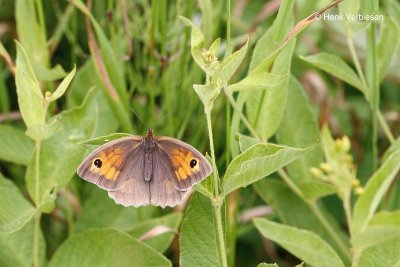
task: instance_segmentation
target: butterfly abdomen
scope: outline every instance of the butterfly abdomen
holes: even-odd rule
[[[148,182],[151,179],[153,171],[153,153],[149,152],[151,153],[145,153],[144,166],[144,180]]]

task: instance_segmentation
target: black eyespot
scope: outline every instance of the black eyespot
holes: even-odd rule
[[[100,159],[96,159],[94,162],[94,164],[97,168],[101,168],[102,165],[102,161]]]
[[[196,159],[192,159],[190,162],[190,167],[193,168],[197,165],[197,160]]]

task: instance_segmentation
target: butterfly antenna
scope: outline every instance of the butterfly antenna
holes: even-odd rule
[[[175,111],[171,111],[171,112],[166,113],[164,116],[157,120],[155,124],[154,124],[152,128],[153,128],[161,122],[168,116]]]
[[[130,109],[135,115],[143,125],[147,127],[147,126],[137,112],[131,107],[129,107]]]

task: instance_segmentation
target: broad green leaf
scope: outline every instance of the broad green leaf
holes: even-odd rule
[[[27,201],[17,187],[13,183],[12,181],[5,178],[0,174],[0,196],[1,194],[0,203],[0,233],[3,232],[8,233],[17,231],[23,227],[33,216],[35,214],[35,210],[31,204]]]
[[[307,62],[324,71],[353,86],[358,89],[364,93],[367,98],[368,94],[364,89],[360,79],[356,73],[343,59],[336,55],[325,53],[319,53],[319,54],[308,56],[300,56],[300,58]]]
[[[241,187],[244,187],[255,182],[264,177],[276,171],[300,157],[304,155],[315,148],[315,144],[304,149],[298,148],[294,148],[272,144],[256,144],[232,160],[227,169],[222,184],[224,194],[226,195],[235,190]]]
[[[184,267],[199,266],[221,266],[221,262],[219,254],[218,243],[216,235],[216,231],[213,210],[213,208],[209,199],[198,193],[194,193],[188,207],[182,224],[179,238],[180,248],[180,266]]]
[[[240,81],[234,84],[228,85],[227,92],[231,93],[246,90],[263,90],[277,87],[287,80],[287,76],[268,73],[266,72],[255,72],[257,73],[252,73]]]
[[[125,137],[132,136],[131,134],[123,133],[114,133],[106,136],[102,136],[94,138],[81,142],[81,144],[86,145],[102,145],[110,141]]]
[[[164,253],[172,243],[173,239],[178,233],[178,227],[179,227],[183,217],[181,213],[177,213],[173,212],[162,217],[150,219],[136,225],[131,229],[128,232],[130,235],[137,239],[143,240],[143,242],[158,251]],[[157,233],[157,227],[168,228],[160,234]]]
[[[281,224],[276,223],[265,219],[258,218],[253,220],[256,227],[262,234],[264,236],[270,240],[276,242],[291,253],[305,262],[314,266],[344,266],[344,264],[335,251],[319,236],[312,232]]]
[[[15,19],[17,28],[18,38],[28,53],[29,57],[31,61],[46,65],[49,59],[48,51],[47,47],[46,34],[40,24],[37,11],[35,7],[34,1],[17,0],[15,6]]]
[[[68,239],[58,248],[50,262],[48,267],[65,267],[69,266],[73,267],[78,266],[83,267],[90,266],[129,266],[131,267],[136,266],[140,267],[145,266],[172,266],[171,262],[161,254],[148,246],[131,237],[126,233],[111,229],[97,229],[93,230],[89,230],[85,232],[73,235]]]
[[[382,165],[373,175],[368,181],[365,187],[365,191],[357,200],[354,207],[353,214],[353,219],[351,227],[351,230],[354,235],[364,230],[377,209],[379,204],[392,182],[395,178],[400,168],[400,150],[399,150],[388,157]]]
[[[303,199],[296,194],[284,184],[273,179],[264,179],[254,184],[256,190],[259,196],[267,203],[272,206],[282,222],[288,225],[294,226],[294,227],[311,231],[317,234],[330,244],[345,261],[346,265],[350,263],[350,259],[349,248],[350,246],[347,235],[344,233],[343,229],[331,215],[327,212],[322,204],[311,204],[305,200],[306,196]],[[326,229],[311,205],[315,205],[328,220],[335,233],[334,238]],[[343,243],[345,247],[340,247],[337,242],[337,240]],[[305,189],[304,195],[308,193]],[[313,199],[307,196],[307,198]]]
[[[385,17],[385,19],[381,25],[381,31],[379,39],[377,46],[377,52],[379,67],[379,78],[381,82],[386,74],[392,60],[393,55],[397,46],[399,42],[397,40],[399,35],[397,26],[394,20],[389,17]]]
[[[381,243],[387,242],[393,239],[400,239],[400,225],[394,226],[387,226],[389,225],[382,226],[378,226],[370,226],[364,231],[356,235],[352,239],[352,243],[353,247],[357,250],[361,250],[371,246],[375,246]]]
[[[32,66],[38,78],[42,81],[55,81],[60,79],[66,76],[67,73],[65,71],[61,66],[62,65],[57,65],[53,68],[49,68],[43,65],[43,62],[38,62],[32,61]]]
[[[28,128],[26,132],[26,135],[34,140],[38,140],[42,141],[48,139],[59,131],[60,131],[62,127],[61,123],[60,118],[59,116],[55,116],[47,123],[42,124],[38,125],[34,125]]]
[[[203,71],[207,71],[207,67],[202,56],[202,51],[204,43],[204,36],[200,29],[191,22],[191,21],[184,17],[180,16],[179,18],[188,26],[191,27],[191,39],[190,43],[191,47],[191,53],[194,60],[197,64]]]
[[[319,181],[304,181],[306,182],[302,182],[298,183],[298,186],[303,193],[303,194],[307,199],[308,200],[314,202],[321,198],[322,197],[334,194],[337,192],[337,188],[334,185]]]
[[[363,250],[357,252],[354,256],[354,260],[352,266],[355,267],[367,267],[386,266],[384,267],[391,266],[396,267],[400,266],[400,255],[399,251],[400,247],[400,237],[392,240],[369,247]]]
[[[23,131],[18,128],[12,126],[6,125],[0,125],[0,159],[5,161],[12,162],[18,164],[26,165],[31,158],[34,150],[34,142],[25,135]]]
[[[15,78],[18,97],[18,102],[20,111],[23,119],[28,128],[34,125],[41,125],[45,123],[45,117],[44,98],[42,93],[40,87],[39,83],[34,73],[30,64],[29,59],[23,47],[20,43],[16,42],[17,46],[16,72],[16,76]],[[20,0],[17,2],[21,2]]]
[[[37,207],[41,206],[46,203],[50,206],[43,207],[46,212],[52,210],[52,204],[59,189],[69,181],[75,173],[76,169],[85,153],[85,146],[75,143],[91,137],[95,129],[97,119],[98,111],[94,96],[94,92],[92,89],[83,104],[79,107],[67,110],[59,114],[63,130],[41,143],[40,152],[35,154],[28,165],[26,176],[27,189]],[[38,153],[39,159],[35,158]],[[36,160],[40,160],[37,165]],[[38,171],[35,166],[39,166]]]
[[[18,231],[11,233],[4,233],[0,232],[0,266],[5,267],[25,267],[34,265],[34,251],[33,247],[34,239],[34,220],[32,220],[23,227]],[[43,235],[41,231],[39,231],[38,246],[38,255],[40,266],[45,266],[45,241]]]
[[[387,225],[400,226],[400,210],[396,210],[398,211],[382,211],[377,213],[371,218],[370,223],[371,226],[376,225]]]
[[[215,83],[211,83],[207,85],[202,85],[194,84],[193,87],[195,91],[203,103],[203,106],[204,104],[206,110],[210,110],[213,106],[214,101],[220,93],[221,87],[217,87]]]
[[[275,87],[268,90],[258,91],[252,90],[254,91],[249,92],[249,96],[246,102],[246,106],[249,120],[263,141],[267,141],[271,136],[275,134],[281,122],[286,105],[289,82],[291,62],[295,45],[295,41],[288,43],[275,60],[271,72],[272,75],[276,75],[285,76],[285,79]],[[254,71],[256,72],[261,71],[267,71],[267,69]]]
[[[117,205],[113,200],[108,197],[107,191],[103,190],[92,184],[88,184],[90,191],[83,196],[83,203],[82,210],[79,217],[78,217],[74,226],[75,232],[82,232],[90,229],[111,227],[123,231],[127,231],[142,221],[152,217],[156,208],[151,206],[137,208],[131,207],[126,208],[121,205]],[[81,179],[77,177],[74,179]]]
[[[54,101],[63,96],[68,87],[72,80],[75,75],[76,71],[76,66],[74,66],[73,70],[67,75],[59,85],[55,91],[51,95],[49,100],[52,101]]]
[[[238,140],[241,153],[242,152],[246,150],[252,146],[257,144],[261,142],[257,139],[253,137],[245,135],[239,134],[238,135]]]
[[[293,77],[291,77],[290,81],[286,106],[280,126],[276,134],[277,139],[280,144],[282,144],[293,147],[298,147],[310,145],[318,141],[320,137],[317,120],[310,107],[310,104],[304,91],[301,84]],[[319,166],[323,159],[323,154],[320,147],[318,147],[303,157],[287,166],[288,174],[295,183],[310,181],[310,177],[309,168],[315,166]],[[307,197],[311,196],[307,194],[304,195]]]
[[[243,60],[246,54],[248,47],[249,40],[247,40],[245,44],[237,51],[222,61],[220,65],[218,65],[218,68],[213,75],[212,79],[212,83],[216,83],[218,87],[223,87],[224,85],[228,85],[228,82],[239,67]]]

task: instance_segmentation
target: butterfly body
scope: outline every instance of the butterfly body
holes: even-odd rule
[[[130,136],[111,141],[101,146],[88,155],[79,167],[77,172],[80,177],[108,191],[109,196],[117,203],[126,206],[133,206],[154,205],[163,207],[168,206],[174,206],[180,203],[187,189],[204,179],[212,173],[212,166],[202,154],[190,145],[176,139],[168,137],[154,137],[153,132],[150,128],[145,137],[137,136]]]

